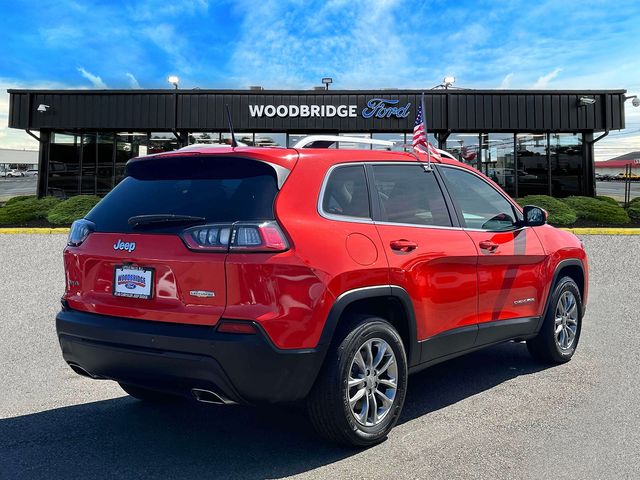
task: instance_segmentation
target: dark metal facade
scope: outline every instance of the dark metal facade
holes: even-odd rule
[[[347,132],[401,132],[411,130],[415,117],[415,107],[420,101],[420,91],[383,90],[361,91],[284,91],[154,90],[65,91],[10,90],[9,126],[16,129],[35,130],[80,131],[85,130],[116,131],[221,131],[227,128],[224,106],[230,105],[236,130],[263,132],[283,131],[290,132],[336,131]],[[549,132],[604,131],[624,128],[625,90],[590,91],[438,90],[426,92],[425,105],[429,129],[435,132]],[[249,105],[357,105],[357,116],[349,118],[330,117],[290,117],[256,118],[249,115]],[[411,103],[411,114],[403,118],[365,118],[360,114],[371,98],[398,100],[400,105]],[[579,97],[588,97],[596,100],[593,105],[580,106]],[[46,113],[36,112],[40,103],[50,107]]]

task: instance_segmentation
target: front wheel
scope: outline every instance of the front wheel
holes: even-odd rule
[[[577,347],[581,332],[583,311],[580,291],[574,280],[569,277],[563,277],[557,283],[552,293],[551,300],[540,331],[536,337],[527,341],[527,347],[533,357],[546,363],[564,363],[570,360]]]
[[[368,446],[378,443],[384,439],[397,422],[403,406],[407,387],[407,363],[405,350],[399,334],[391,324],[381,318],[362,317],[353,320],[353,327],[341,338],[336,339],[329,351],[323,368],[308,398],[307,405],[311,422],[319,433],[333,442],[355,446]]]

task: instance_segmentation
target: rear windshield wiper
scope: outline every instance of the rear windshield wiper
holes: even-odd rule
[[[128,219],[128,224],[134,227],[146,225],[164,223],[202,223],[206,222],[206,218],[197,216],[166,214],[149,214],[147,215],[141,215],[133,216]]]

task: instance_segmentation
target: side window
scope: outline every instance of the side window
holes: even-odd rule
[[[451,219],[442,193],[433,172],[425,172],[423,167],[416,165],[373,165],[373,170],[375,182],[375,191],[379,197],[381,212],[381,221],[396,223],[439,226],[451,226]]]
[[[514,228],[517,218],[516,213],[511,203],[489,184],[479,177],[471,173],[458,168],[442,167],[441,171],[444,177],[453,200],[461,211],[466,227],[471,228],[489,230],[508,230]]]
[[[338,215],[361,218],[370,218],[369,199],[364,167],[363,165],[353,165],[351,166],[341,166],[334,169],[331,173],[325,188],[322,203],[322,210],[326,213],[334,215]]]

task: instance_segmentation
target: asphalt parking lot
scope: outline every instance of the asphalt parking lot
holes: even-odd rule
[[[23,195],[33,195],[36,193],[37,181],[37,176],[32,176],[28,177],[0,177],[0,201],[6,200],[14,196]]]
[[[625,182],[621,181],[598,181],[596,184],[596,191],[597,195],[609,196],[619,201],[624,201]],[[632,199],[640,196],[640,182],[635,181],[630,183],[630,198]]]
[[[548,369],[531,361],[523,344],[505,344],[442,364],[411,377],[406,404],[399,424],[384,444],[362,451],[334,447],[318,439],[302,414],[288,409],[256,409],[188,404],[181,406],[149,406],[128,398],[114,382],[88,380],[73,373],[61,359],[53,323],[64,281],[61,256],[65,235],[0,235],[0,319],[0,479],[181,478],[431,478],[580,478],[639,478],[640,458],[640,275],[639,236],[583,236],[590,257],[591,273],[589,306],[578,351],[570,363]]]

